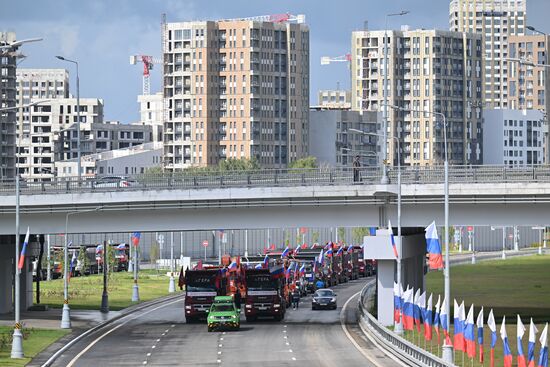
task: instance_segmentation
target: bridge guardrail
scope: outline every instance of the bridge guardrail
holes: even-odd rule
[[[353,167],[324,168],[313,169],[271,169],[247,171],[239,171],[179,172],[159,174],[142,174],[130,176],[119,176],[120,180],[102,184],[98,178],[85,177],[79,182],[77,177],[62,177],[47,181],[30,182],[22,181],[20,186],[22,194],[53,194],[73,192],[93,192],[126,191],[148,189],[204,189],[238,187],[268,187],[354,185],[366,185],[379,184],[381,177],[380,167],[360,167],[360,182],[354,182]],[[481,166],[449,166],[449,183],[456,183],[550,183],[550,165],[536,165],[524,167],[515,167],[483,165]],[[403,184],[442,184],[444,180],[444,167],[438,166],[412,167],[408,166],[401,169]],[[15,191],[15,180],[2,180],[0,184],[0,195],[12,195]],[[397,167],[390,167],[388,174],[391,183],[397,183]]]
[[[455,365],[447,363],[440,358],[420,348],[401,337],[378,322],[375,317],[368,312],[368,305],[369,299],[374,292],[375,281],[368,283],[363,289],[359,301],[359,323],[364,332],[368,333],[389,353],[404,363],[410,366],[425,367],[455,367]]]

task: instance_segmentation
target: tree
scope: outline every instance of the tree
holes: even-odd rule
[[[316,157],[310,156],[291,162],[288,166],[288,168],[292,169],[313,168],[317,168],[318,166]]]
[[[320,232],[316,231],[312,233],[312,242],[314,243],[318,243],[319,237],[319,233]]]
[[[357,227],[352,229],[352,236],[354,243],[359,244],[361,244],[365,236],[369,235],[370,231],[369,228],[365,227]]]
[[[221,171],[242,171],[257,170],[261,168],[257,160],[255,158],[251,159],[230,159],[222,160],[218,165],[218,169]]]
[[[158,271],[158,267],[157,260],[158,260],[160,255],[160,251],[159,244],[156,242],[152,244],[150,250],[150,262],[154,264],[156,270]]]
[[[79,252],[78,258],[78,262],[80,262],[81,266],[81,270],[80,271],[82,276],[86,274],[86,271],[89,271],[91,263],[89,258],[87,255],[86,248],[85,246],[81,246]]]
[[[346,242],[345,235],[345,228],[341,227],[338,227],[337,229],[338,237],[339,241],[342,241],[344,243]]]

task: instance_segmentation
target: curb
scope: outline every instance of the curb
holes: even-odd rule
[[[86,337],[117,321],[134,313],[155,305],[174,300],[183,295],[178,294],[176,295],[165,296],[154,300],[147,301],[137,305],[128,307],[127,311],[120,314],[87,330],[81,334],[72,339],[66,344],[61,348],[54,353],[41,367],[48,367],[52,365],[61,355],[71,347]]]

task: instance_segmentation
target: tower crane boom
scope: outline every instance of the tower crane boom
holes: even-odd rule
[[[150,95],[150,72],[153,68],[153,64],[162,64],[162,60],[152,57],[154,56],[142,55],[131,55],[130,58],[130,65],[134,65],[139,62],[143,63],[143,87],[142,91],[143,95]]]

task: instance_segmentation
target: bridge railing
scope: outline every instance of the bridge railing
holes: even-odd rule
[[[371,336],[385,351],[395,357],[408,366],[427,367],[454,367],[454,365],[447,363],[440,358],[420,348],[401,337],[378,322],[376,318],[368,312],[368,310],[375,292],[375,281],[372,281],[363,288],[359,301],[359,323],[364,332]]]
[[[46,181],[33,182],[21,180],[21,192],[27,194],[109,191],[150,189],[189,189],[239,187],[272,187],[285,186],[344,185],[351,184],[362,185],[379,184],[381,177],[380,167],[360,167],[359,172],[359,181],[354,181],[354,172],[352,167],[335,167],[333,168],[298,169],[271,169],[247,171],[210,171],[206,172],[188,171],[169,173],[120,176],[85,177],[79,182],[77,177],[61,177]],[[449,183],[479,183],[550,182],[550,165],[536,165],[525,167],[514,167],[482,165],[484,166],[449,166]],[[401,169],[403,184],[440,184],[444,182],[444,170],[442,166],[432,166],[414,167],[408,166]],[[0,194],[8,195],[15,192],[15,180],[2,180],[0,184]],[[397,183],[398,167],[390,167],[388,173],[391,183]]]

